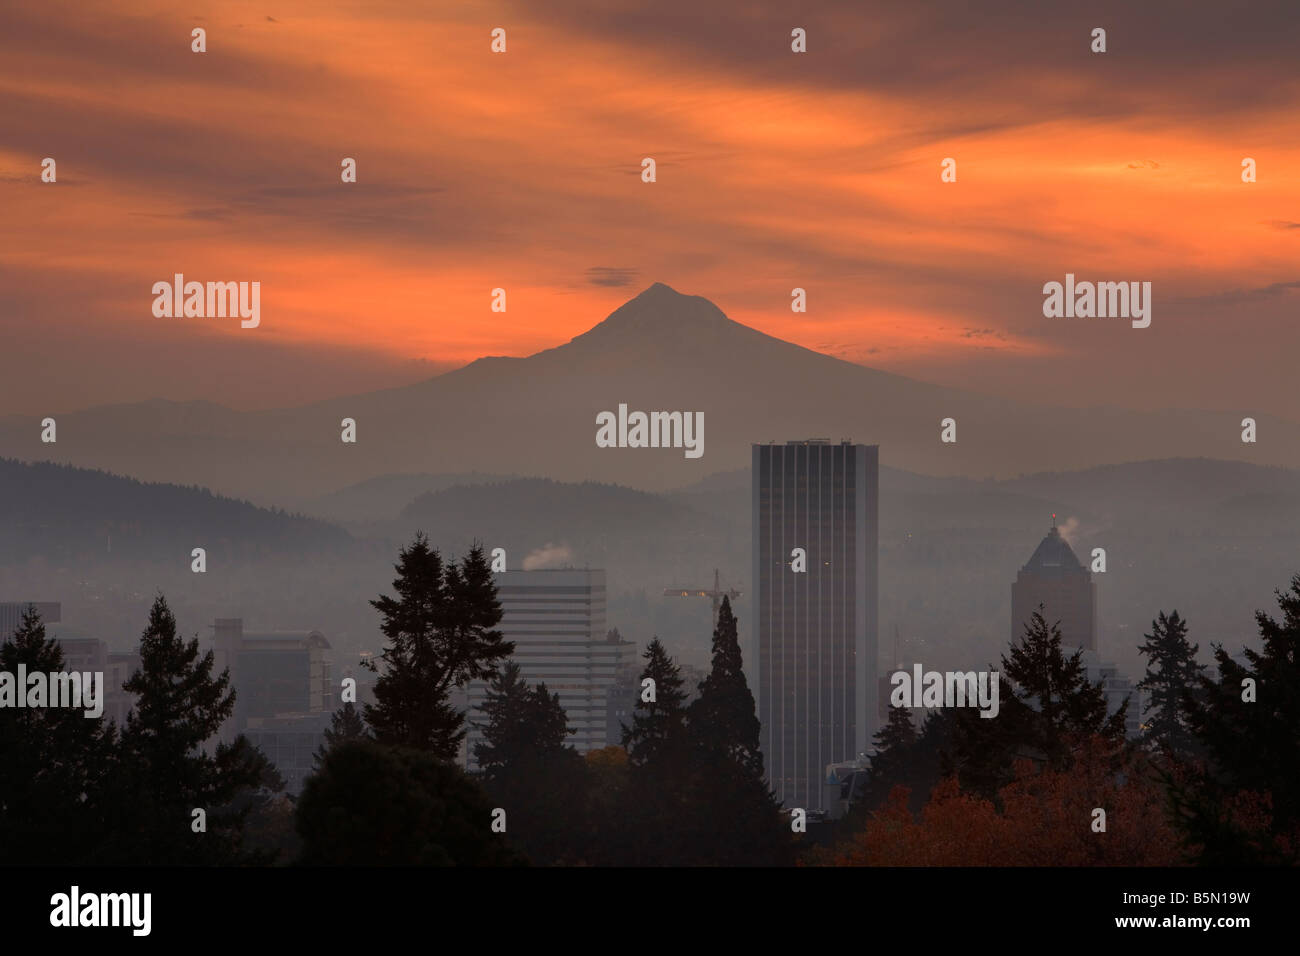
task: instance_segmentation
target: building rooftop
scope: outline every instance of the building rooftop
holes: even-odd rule
[[[1058,528],[1054,525],[1039,544],[1023,570],[1031,571],[1038,570],[1073,569],[1082,569],[1083,566],[1074,553],[1070,546],[1060,534]]]

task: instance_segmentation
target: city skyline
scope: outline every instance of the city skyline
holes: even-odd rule
[[[1028,0],[747,4],[734,0],[203,0],[45,0],[0,4],[0,867],[16,868],[15,929],[113,928],[162,937],[276,922],[339,942],[333,925],[426,930],[439,899],[460,928],[493,929],[431,877],[409,907],[410,867],[444,868],[463,895],[510,901],[466,868],[611,870],[605,884],[678,868],[781,868],[768,893],[807,902],[813,867],[885,867],[878,908],[896,922],[977,926],[993,911],[1058,923],[1061,899],[1078,903],[1069,928],[1250,926],[1254,870],[1300,863],[1300,562],[1300,395],[1292,366],[1300,350],[1300,146],[1296,0],[1098,0],[1083,9]],[[544,875],[549,916],[596,896]],[[253,892],[228,901],[234,867]]]

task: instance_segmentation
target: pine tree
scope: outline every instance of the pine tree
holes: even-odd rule
[[[538,865],[568,864],[588,861],[592,838],[588,811],[591,775],[583,758],[565,742],[571,732],[558,694],[549,693],[544,683],[531,687],[521,679],[519,665],[509,661],[490,687],[483,709],[487,719],[483,726],[484,742],[475,745],[475,756],[481,770],[481,782],[495,805],[509,809],[511,839]]]
[[[1199,647],[1187,641],[1187,624],[1175,611],[1168,617],[1161,611],[1138,651],[1148,656],[1146,674],[1137,688],[1151,692],[1145,712],[1147,719],[1146,737],[1152,748],[1174,757],[1189,757],[1198,749],[1189,728],[1185,698],[1196,693],[1205,667],[1195,661]]]
[[[239,848],[244,813],[224,811],[242,790],[257,787],[265,774],[266,757],[241,736],[232,745],[218,744],[211,755],[200,748],[216,735],[233,710],[235,697],[227,670],[215,678],[213,651],[200,655],[197,637],[187,643],[176,632],[176,621],[161,594],[154,602],[140,645],[141,666],[123,686],[138,697],[122,735],[123,776],[133,801],[127,814],[132,818],[119,833],[112,855],[121,861],[165,864],[237,862],[244,858]],[[207,831],[195,833],[192,827],[192,810],[205,810]]]
[[[1211,645],[1218,670],[1217,679],[1201,675],[1199,697],[1185,696],[1189,727],[1209,758],[1205,777],[1173,791],[1179,819],[1190,844],[1201,847],[1200,862],[1211,865],[1271,863],[1295,864],[1300,858],[1300,777],[1292,771],[1300,765],[1300,575],[1295,575],[1288,592],[1275,591],[1282,616],[1280,623],[1263,611],[1255,612],[1263,650],[1245,649],[1246,666],[1233,659],[1221,645]],[[1253,824],[1241,819],[1246,814],[1232,810],[1248,804],[1270,809],[1256,813]],[[1254,691],[1250,693],[1247,681],[1253,681]]]
[[[314,766],[318,768],[325,757],[332,748],[346,741],[369,738],[370,734],[359,712],[353,703],[348,701],[332,714],[330,727],[324,730],[324,741],[314,754]]]
[[[1082,736],[1100,735],[1116,746],[1123,743],[1128,702],[1121,705],[1113,715],[1107,715],[1108,705],[1102,685],[1088,681],[1081,648],[1067,658],[1062,650],[1062,637],[1058,623],[1048,627],[1040,612],[1034,612],[1021,644],[1012,646],[1010,656],[1002,656],[1003,672],[1016,689],[1011,708],[1020,711],[1034,731],[1025,742],[1039,750],[1054,769],[1067,769],[1071,762],[1072,745]]]
[[[567,718],[557,694],[550,694],[544,683],[532,688],[521,678],[519,665],[512,661],[506,664],[490,686],[482,710],[487,721],[483,724],[484,742],[475,745],[474,754],[480,768],[488,777],[517,768],[527,762],[556,753],[564,748],[566,739],[572,732],[567,725]]]
[[[895,788],[906,788],[911,812],[920,812],[936,786],[945,778],[956,772],[952,756],[957,717],[961,709],[935,709],[926,713],[919,730],[914,727],[909,708],[891,708],[888,721],[874,737],[877,751],[871,760],[865,789],[846,815],[843,829],[861,831],[876,812],[886,807]]]
[[[477,542],[459,566],[444,563],[438,551],[430,548],[424,535],[419,533],[410,547],[401,550],[394,587],[397,597],[381,596],[371,603],[382,615],[381,629],[389,641],[382,654],[385,668],[375,685],[376,704],[365,706],[365,719],[379,742],[429,751],[441,759],[454,759],[465,735],[465,715],[450,704],[450,691],[473,680],[494,678],[500,662],[515,648],[495,627],[502,615],[488,562]]]
[[[681,865],[698,852],[691,812],[691,784],[692,754],[687,729],[683,681],[679,669],[656,636],[643,655],[646,663],[641,676],[641,688],[631,727],[623,726],[622,743],[629,757],[627,804],[624,808],[626,827],[620,832],[626,840],[624,865]]]
[[[754,699],[744,675],[737,623],[728,598],[724,595],[713,634],[711,671],[699,685],[700,695],[688,708],[687,718],[695,744],[713,759],[729,758],[736,761],[746,772],[759,778],[763,776],[763,759],[760,747],[760,727]]]
[[[690,817],[677,825],[684,831],[687,856],[669,862],[679,865],[693,864],[739,866],[791,864],[795,847],[788,824],[764,778],[759,725],[754,700],[743,671],[737,624],[728,598],[724,596],[713,633],[711,670],[699,686],[700,694],[687,709],[687,727],[693,758],[690,777],[683,799]]]
[[[955,718],[953,759],[963,787],[992,799],[1013,779],[1013,761],[1024,757],[1054,770],[1070,769],[1074,753],[1089,737],[1098,736],[1116,751],[1124,745],[1127,700],[1110,716],[1102,685],[1088,680],[1081,649],[1068,656],[1063,652],[1059,624],[1048,625],[1039,608],[1026,625],[1024,636],[1001,659],[1002,669],[999,679],[1000,715],[995,719],[983,719],[976,708],[960,708]]]
[[[33,708],[0,707],[0,853],[0,864],[73,864],[88,859],[105,830],[105,785],[114,773],[115,728],[100,718],[86,718],[84,708],[37,707]],[[34,607],[28,607],[12,637],[7,635],[0,647],[0,671],[16,678],[19,665],[24,665],[28,675],[59,673],[66,669],[60,644],[46,637],[46,629]],[[13,687],[16,694],[26,694],[27,687]]]
[[[634,712],[632,728],[623,727],[622,744],[628,753],[630,763],[633,767],[650,765],[680,757],[686,743],[684,702],[686,698],[679,666],[675,664],[660,641],[655,636],[643,656],[647,663],[641,674],[641,694]]]
[[[906,707],[891,707],[886,724],[874,735],[875,751],[870,764],[870,775],[873,780],[885,780],[899,771],[908,751],[916,742],[918,737],[910,709]]]

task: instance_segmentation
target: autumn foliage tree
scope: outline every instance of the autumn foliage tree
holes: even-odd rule
[[[1166,817],[1164,788],[1146,766],[1143,755],[1131,755],[1120,774],[1114,771],[1111,743],[1096,736],[1079,749],[1071,766],[1061,771],[1026,759],[1015,762],[1013,780],[999,790],[997,803],[961,789],[955,776],[943,779],[919,814],[910,812],[906,787],[895,787],[885,805],[870,818],[865,828],[844,845],[814,854],[810,861],[819,865],[928,866],[1170,866],[1184,861],[1178,835]],[[1097,829],[1096,809],[1105,810],[1105,831]]]

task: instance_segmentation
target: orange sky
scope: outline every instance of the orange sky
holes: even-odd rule
[[[523,355],[568,341],[655,280],[711,299],[734,319],[805,346],[931,381],[1009,394],[1056,384],[1070,404],[1221,405],[1237,397],[1300,418],[1300,402],[1280,376],[1294,356],[1300,229],[1300,124],[1296,124],[1294,69],[1267,83],[1278,30],[1187,64],[1178,45],[1156,46],[1149,23],[1112,13],[1108,54],[1089,54],[1087,18],[1040,19],[983,39],[955,28],[948,35],[909,14],[762,12],[732,3],[734,17],[700,17],[680,2],[276,3],[35,3],[0,14],[0,95],[10,114],[0,145],[0,324],[16,362],[0,386],[0,413],[163,397],[259,407],[402,383],[490,354]],[[1043,319],[1041,285],[1072,271],[1081,278],[1153,281],[1154,319],[1151,330]],[[255,331],[224,320],[153,318],[149,287],[177,271],[197,280],[260,280],[263,322]],[[1210,43],[1219,27],[1193,20],[1183,45]],[[809,28],[809,53],[790,53],[789,25]],[[356,157],[360,182],[340,183],[339,160]],[[41,158],[58,160],[58,184],[39,183]],[[1242,156],[1258,159],[1259,183],[1240,182]],[[789,311],[792,287],[808,289],[808,314]],[[489,31],[507,28],[508,53],[491,54]],[[207,29],[208,53],[189,52],[192,27]],[[957,159],[958,183],[940,183],[939,161]],[[490,289],[507,289],[508,313],[490,312]],[[657,159],[658,182],[640,182],[643,156]],[[1239,96],[1234,78],[1261,92]]]

